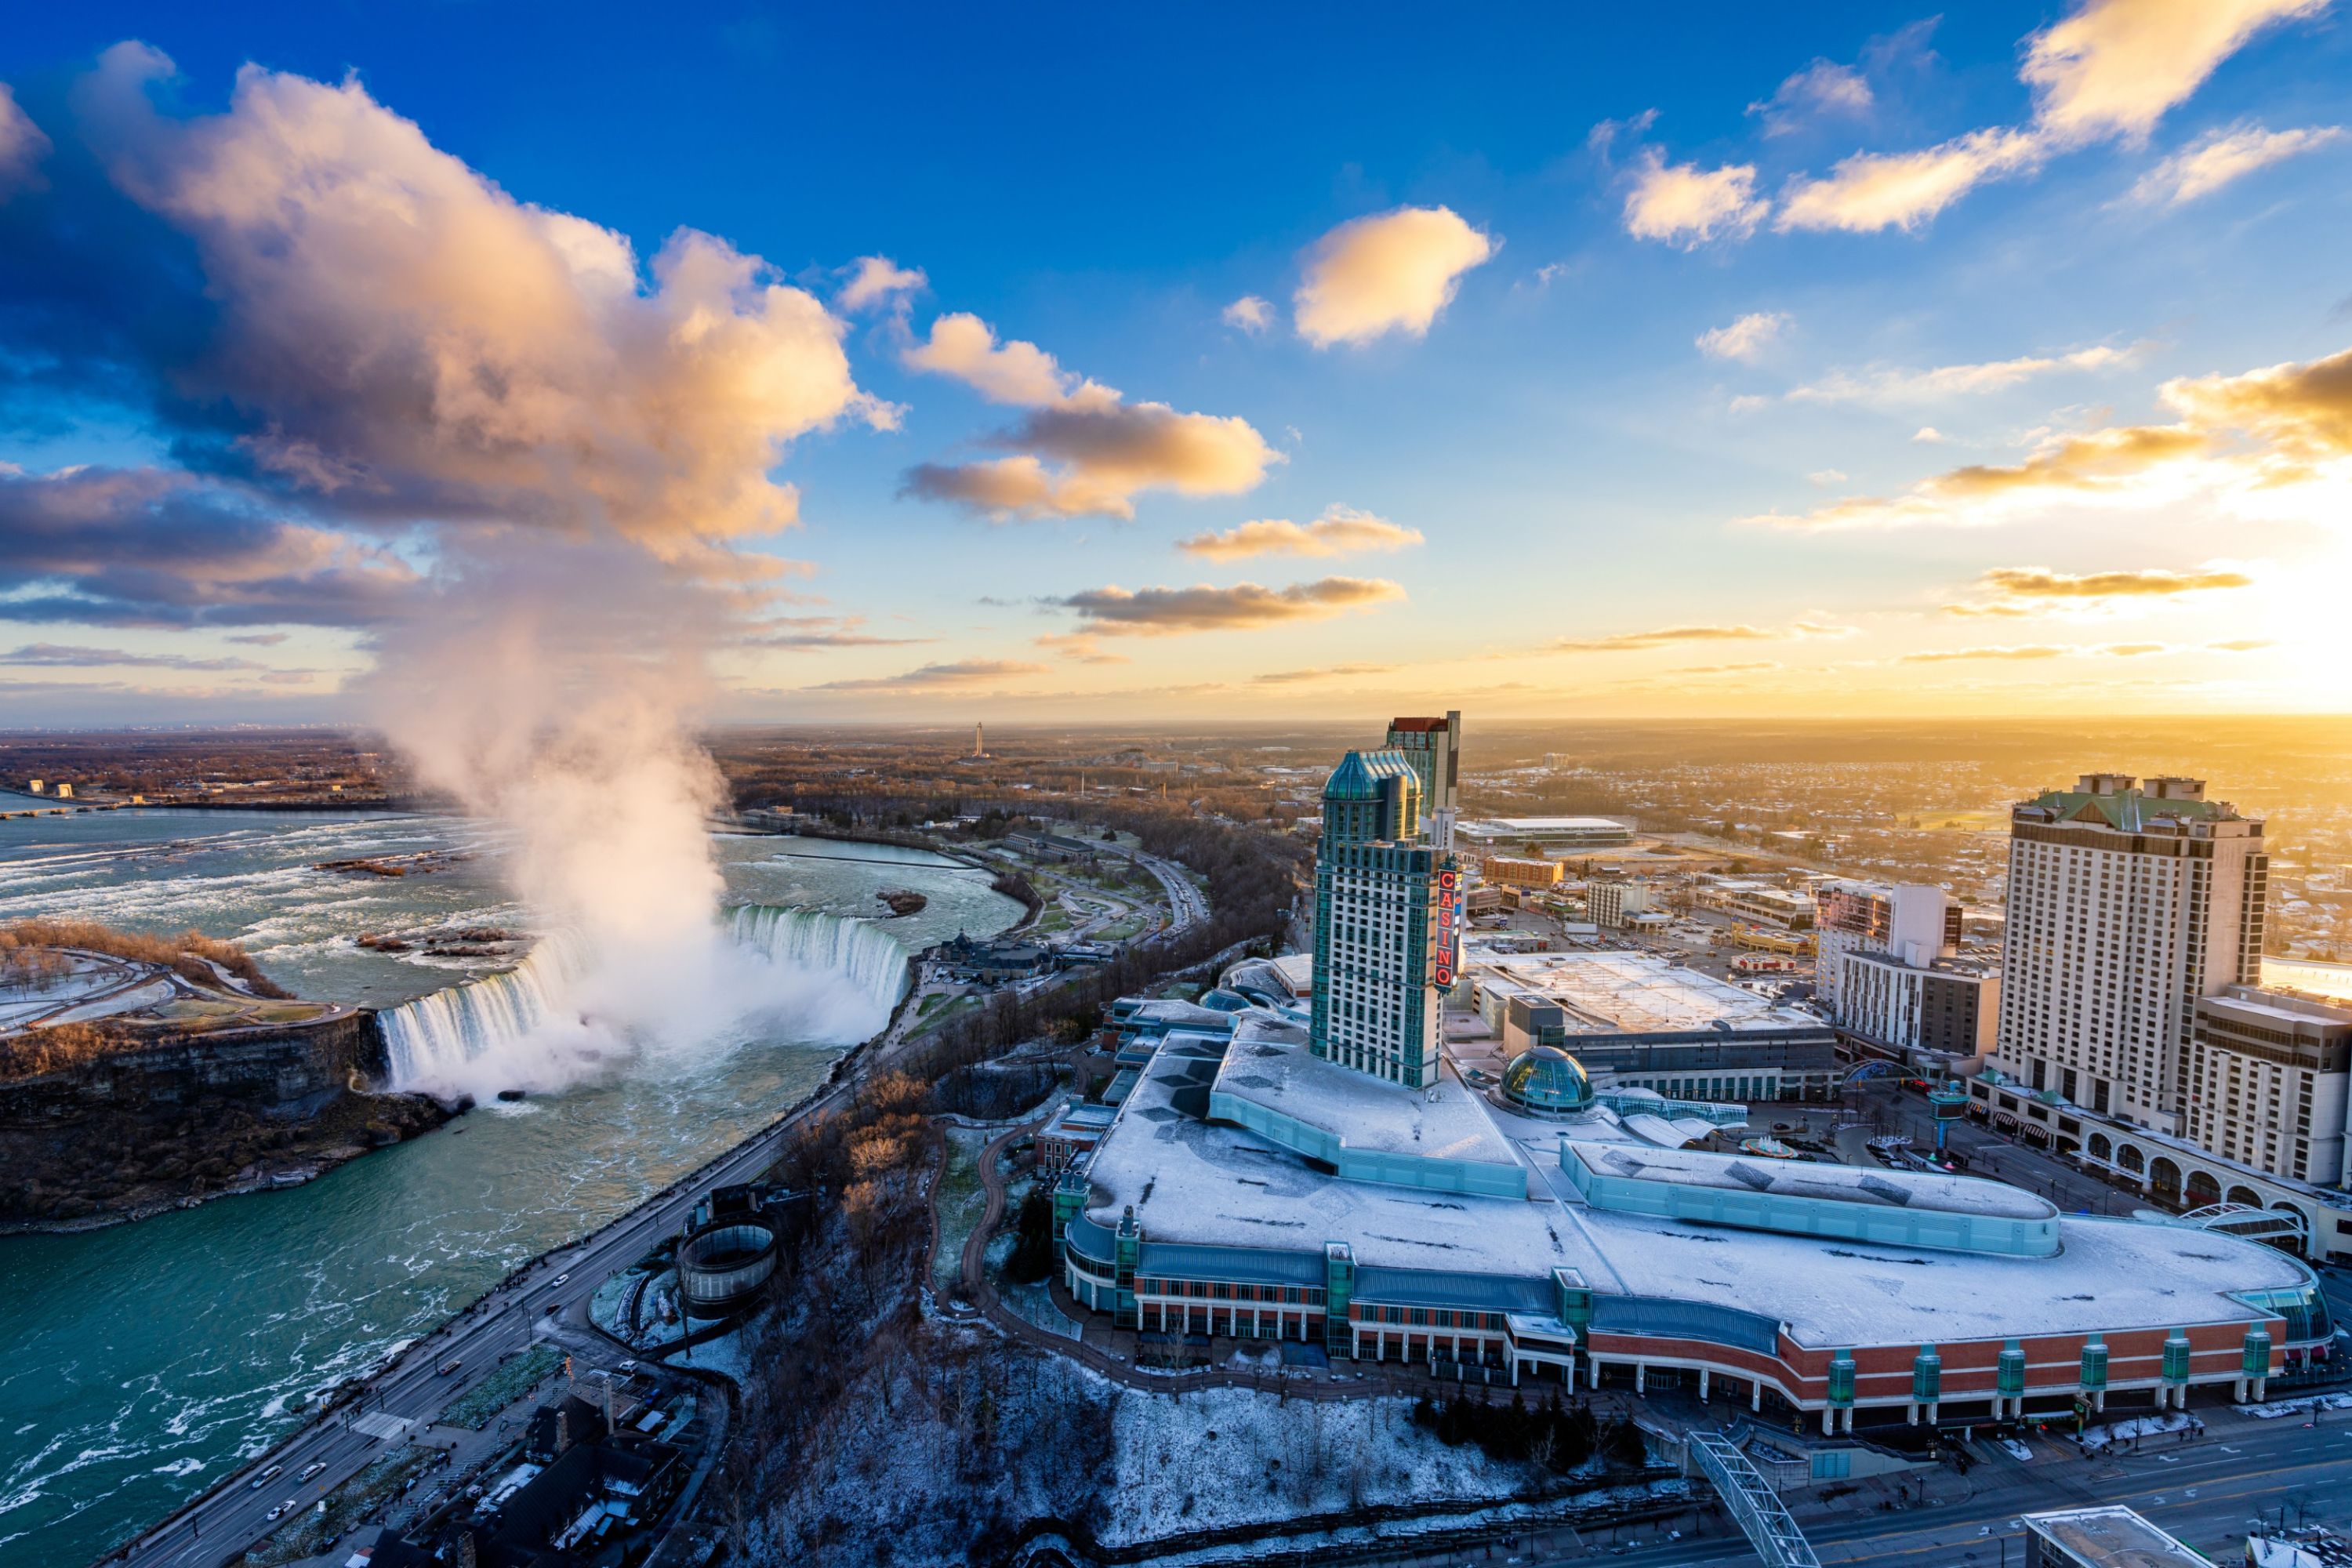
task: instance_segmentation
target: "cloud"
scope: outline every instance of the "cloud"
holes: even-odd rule
[[[753,625],[737,640],[738,646],[759,648],[803,649],[831,647],[908,646],[939,641],[936,637],[884,637],[862,631],[866,620],[862,616],[808,616],[782,617]]]
[[[2076,650],[2051,645],[1990,646],[1915,652],[1900,656],[1899,663],[1931,663],[1979,660],[2029,660],[2056,658]]]
[[[1702,353],[1713,357],[1751,362],[1780,337],[1792,320],[1785,311],[1745,313],[1730,324],[1704,331],[1694,341]]]
[[[2039,377],[2061,373],[2095,371],[2136,363],[2153,345],[2143,342],[2121,349],[2100,345],[2055,355],[2022,356],[2007,360],[1933,367],[1922,370],[1881,368],[1861,373],[1835,372],[1819,383],[1794,387],[1785,395],[1790,401],[1891,403],[1933,401],[1959,395],[1977,395],[2003,391]],[[1912,439],[1934,438],[1931,426]]]
[[[1864,234],[1896,226],[1907,231],[1928,220],[1983,180],[2037,169],[2046,151],[2042,140],[2032,133],[1996,128],[1977,131],[1931,148],[1903,153],[1857,153],[1837,163],[1828,177],[1796,181],[1783,195],[1776,226],[1779,230],[1840,230]]]
[[[1763,134],[1770,138],[1796,131],[1822,118],[1865,115],[1874,101],[1871,87],[1858,69],[1818,58],[1804,68],[1784,79],[1770,99],[1749,103],[1747,113],[1761,117]]]
[[[0,202],[18,190],[29,187],[38,179],[38,165],[53,148],[50,140],[18,105],[8,84],[0,81]]]
[[[1565,653],[1633,651],[1692,642],[1771,640],[1780,634],[1747,625],[1715,626],[1687,625],[1595,637],[1559,639],[1542,646],[1537,652]]]
[[[2053,138],[2077,143],[2114,137],[2135,142],[2143,141],[2165,113],[2194,93],[2221,63],[2263,28],[2287,19],[2315,16],[2326,8],[2329,0],[2087,0],[2074,14],[2029,38],[2020,78],[2034,90],[2037,121]]]
[[[842,679],[817,684],[805,689],[824,691],[910,690],[973,686],[1045,673],[1049,667],[1034,663],[1002,660],[967,659],[948,663],[931,664],[891,676]]]
[[[1446,207],[1405,207],[1342,223],[1316,242],[1304,259],[1302,282],[1292,298],[1298,333],[1317,347],[1370,342],[1394,331],[1423,337],[1455,293],[1462,275],[1494,256],[1498,243]]]
[[[2248,121],[2232,126],[2211,131],[2167,159],[2136,184],[2127,199],[2146,205],[2179,205],[2200,198],[2267,165],[2343,141],[2346,133],[2339,126],[2270,132]]]
[[[65,668],[152,668],[197,671],[257,671],[269,668],[242,658],[201,658],[173,654],[137,654],[117,649],[42,643],[21,646],[0,653],[0,665],[17,667]],[[272,673],[314,673],[276,671]]]
[[[2063,574],[2042,566],[1990,569],[1979,580],[1985,588],[2011,598],[2098,599],[2174,596],[2188,593],[2252,586],[2253,577],[2233,570],[2201,569],[2181,572],[2157,569],[2122,570],[2077,574]]]
[[[900,268],[887,257],[874,254],[856,258],[847,280],[835,295],[835,303],[843,311],[856,313],[882,304],[903,300],[905,297],[928,286],[927,277],[920,268]]]
[[[333,86],[252,66],[240,69],[226,113],[182,120],[157,113],[148,89],[173,74],[169,58],[140,43],[110,47],[74,95],[89,141],[121,192],[192,241],[211,321],[208,334],[185,334],[180,363],[150,368],[177,401],[234,410],[247,426],[210,452],[210,460],[346,517],[605,529],[674,559],[705,541],[770,532],[796,520],[796,491],[770,477],[792,439],[854,416],[887,424],[892,412],[856,387],[840,342],[842,327],[815,299],[710,235],[680,229],[644,269],[625,237],[583,219],[519,202],[373,100],[355,78]],[[184,284],[180,300],[141,300],[143,309],[199,308]]]
[[[279,645],[289,640],[289,634],[281,632],[236,634],[226,637],[225,640],[233,644],[263,647],[272,647]]]
[[[0,619],[153,626],[246,626],[279,623],[371,627],[394,618],[419,578],[400,558],[331,531],[289,522],[274,514],[266,498],[198,477],[167,470],[80,468],[41,476],[0,468]]]
[[[1333,576],[1274,589],[1250,583],[1222,588],[1204,584],[1185,587],[1152,587],[1133,591],[1112,585],[1045,602],[1081,615],[1080,631],[1100,635],[1159,636],[1249,628],[1323,618],[1405,598],[1402,586],[1389,580]]]
[[[1178,550],[1220,562],[1270,553],[1325,557],[1368,551],[1393,551],[1425,542],[1419,531],[1336,503],[1316,520],[1303,525],[1284,519],[1246,521],[1223,532],[1206,532],[1178,542]]]
[[[1222,319],[1228,325],[1253,334],[1262,333],[1272,324],[1275,310],[1268,300],[1255,295],[1245,295],[1227,305],[1222,312]]]
[[[2212,642],[2206,645],[2207,649],[2210,651],[2237,653],[2262,650],[2277,646],[2273,639],[2258,638],[2241,638]]]
[[[974,315],[956,312],[933,321],[928,340],[905,351],[910,367],[962,380],[991,401],[1027,409],[1019,424],[984,437],[985,444],[1015,452],[1013,456],[950,465],[923,464],[908,470],[900,493],[920,499],[951,501],[997,520],[1089,515],[1132,518],[1134,495],[1149,489],[1170,489],[1187,496],[1234,494],[1254,488],[1280,457],[1244,419],[1178,412],[1163,403],[1127,403],[1118,391],[1066,371],[1045,351],[1020,340],[999,342],[992,327]]]
[[[1747,673],[1779,669],[1784,668],[1779,660],[1756,660],[1680,667],[1667,672],[1672,674],[1706,675]]]
[[[1845,482],[1849,477],[1844,471],[1833,468],[1826,468],[1808,473],[1806,477],[1809,482],[1823,489]]]
[[[2158,387],[2158,397],[2177,417],[2174,423],[2121,426],[2049,437],[2018,463],[1968,465],[1922,480],[1898,498],[1849,498],[1794,517],[1774,513],[1744,520],[1770,526],[1824,528],[1988,522],[2057,500],[2109,500],[2147,505],[2200,494],[2242,499],[2264,495],[2275,508],[2293,488],[2329,478],[2344,479],[2352,453],[2352,349],[2322,359],[2284,363],[2236,374],[2175,378]]]
[[[1687,249],[1719,237],[1736,239],[1747,237],[1769,213],[1769,203],[1755,197],[1755,166],[1742,163],[1702,171],[1696,163],[1670,164],[1658,148],[1644,148],[1622,211],[1626,231],[1634,237],[1680,245]]]
[[[993,403],[1027,406],[1059,405],[1083,387],[1080,379],[1063,371],[1053,356],[1031,342],[1016,340],[999,344],[993,329],[975,314],[956,311],[933,321],[927,341],[906,348],[900,357],[911,368],[960,379]]]
[[[1928,445],[1937,445],[1949,444],[1951,438],[1931,426],[1923,426],[1909,438],[1913,444]]]
[[[1293,684],[1327,679],[1360,678],[1391,673],[1401,667],[1391,664],[1369,663],[1345,663],[1320,668],[1286,670],[1263,673],[1251,678],[1254,684]]]
[[[1036,646],[1055,650],[1066,659],[1087,664],[1126,664],[1131,662],[1128,656],[1104,649],[1095,637],[1078,633],[1049,633],[1041,635],[1033,639]]]

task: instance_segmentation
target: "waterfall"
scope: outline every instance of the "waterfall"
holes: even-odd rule
[[[604,1011],[595,1002],[597,964],[579,940],[560,933],[542,942],[515,969],[452,985],[379,1015],[392,1088],[450,1097],[510,1088],[541,1090],[562,1089],[609,1057],[628,1055],[633,1043],[583,1015]],[[787,907],[746,904],[721,912],[719,927],[734,959],[710,977],[723,993],[718,1009],[738,1020],[765,1016],[800,1041],[847,1044],[879,1028],[909,980],[908,952],[891,936],[866,921]]]
[[[886,1008],[895,1005],[909,980],[908,952],[896,939],[871,921],[785,906],[744,904],[726,912],[732,941],[777,963],[842,974]]]

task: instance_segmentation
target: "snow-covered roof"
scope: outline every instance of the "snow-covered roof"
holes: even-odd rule
[[[1557,1162],[1563,1125],[1516,1117],[1479,1097],[1463,1098],[1529,1169],[1531,1201],[1340,1180],[1254,1132],[1205,1120],[1208,1089],[1223,1065],[1223,1041],[1175,1039],[1155,1058],[1088,1166],[1090,1219],[1110,1227],[1131,1205],[1148,1246],[1256,1248],[1316,1257],[1328,1241],[1349,1244],[1359,1267],[1546,1280],[1558,1267],[1577,1269],[1612,1308],[1595,1322],[1653,1322],[1685,1308],[1700,1319],[1779,1323],[1805,1346],[1902,1345],[2260,1319],[2267,1314],[2231,1293],[2301,1288],[2308,1277],[2296,1260],[2256,1243],[2183,1227],[2074,1216],[2059,1217],[2060,1247],[2053,1257],[2001,1256],[1830,1240],[1587,1207]],[[1853,1187],[1882,1172],[1750,1160],[1777,1178]],[[2023,1192],[1937,1194],[1936,1177],[1918,1177],[1929,1200],[1968,1205],[2039,1204]],[[1588,1146],[1627,1136],[1603,1110],[1567,1125],[1566,1133]],[[1652,1163],[1707,1157],[1620,1142]],[[1410,1097],[1364,1079],[1379,1096]]]
[[[1268,1039],[1269,1032],[1245,1020],[1216,1078],[1218,1091],[1254,1102],[1341,1138],[1349,1147],[1420,1157],[1507,1164],[1517,1161],[1509,1143],[1480,1110],[1476,1095],[1446,1068],[1438,1083],[1426,1089],[1405,1088],[1312,1055],[1304,1045]]]
[[[1638,1149],[1571,1143],[1578,1155],[1605,1173],[1680,1184],[1872,1205],[2028,1220],[2044,1220],[2058,1213],[2053,1205],[2028,1192],[1990,1180],[1931,1173],[1874,1169],[1811,1162],[1763,1160],[1671,1148]]]

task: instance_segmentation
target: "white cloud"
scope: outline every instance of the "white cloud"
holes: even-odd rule
[[[835,305],[844,311],[856,312],[901,298],[927,287],[928,279],[920,268],[901,268],[887,257],[873,255],[856,258],[848,279],[835,296]]]
[[[2268,165],[2344,140],[2345,131],[2336,126],[2271,132],[2246,121],[2232,126],[2213,130],[2167,159],[2135,184],[2129,198],[2141,204],[2177,205],[2198,199]]]
[[[1294,301],[1297,331],[1318,347],[1370,342],[1393,331],[1422,337],[1454,297],[1462,274],[1491,258],[1498,243],[1444,206],[1431,208],[1406,207],[1343,223],[1326,235],[1309,250]]]
[[[1257,295],[1244,295],[1224,308],[1221,317],[1226,324],[1253,334],[1263,333],[1272,322],[1274,312],[1270,302]]]
[[[1128,403],[1118,390],[1065,371],[1048,353],[1024,341],[1000,342],[988,323],[967,312],[935,320],[926,341],[908,347],[901,356],[911,368],[961,379],[990,400],[1030,410],[1018,425],[986,437],[987,444],[1013,451],[1013,456],[951,465],[924,464],[908,471],[902,493],[958,503],[998,520],[1090,515],[1132,517],[1134,496],[1148,489],[1169,489],[1189,496],[1237,494],[1258,484],[1269,466],[1282,458],[1244,419],[1177,411],[1164,403]]]
[[[1826,468],[1807,474],[1808,481],[1821,488],[1826,488],[1845,482],[1850,478],[1844,471],[1834,468]]]
[[[2192,95],[2222,62],[2264,28],[2286,19],[2314,16],[2326,9],[2330,0],[2087,0],[2074,14],[2030,38],[2020,78],[2034,89],[2038,121],[2056,140],[2076,143],[2113,137],[2142,142],[2166,112]]]
[[[769,477],[793,438],[855,416],[886,425],[894,412],[856,387],[840,342],[843,327],[816,299],[714,236],[681,228],[644,269],[625,237],[581,218],[520,203],[373,99],[354,77],[333,86],[247,65],[225,113],[182,121],[159,115],[148,89],[174,70],[168,58],[141,44],[109,48],[79,93],[91,142],[121,190],[190,237],[218,309],[215,396],[254,419],[241,447],[261,469],[357,513],[612,529],[675,559],[706,541],[772,531],[795,521],[796,492]]]
[[[1865,114],[1874,104],[1874,94],[1865,78],[1853,68],[1816,58],[1808,67],[1785,78],[1769,100],[1749,103],[1747,112],[1762,118],[1764,136],[1772,137],[1794,132],[1821,118]]]
[[[1747,361],[1753,360],[1781,335],[1792,319],[1783,311],[1747,313],[1727,326],[1711,329],[1700,334],[1695,342],[1702,352],[1713,357]]]
[[[52,148],[52,142],[19,107],[8,84],[0,81],[0,200],[34,183],[38,164]]]
[[[1368,551],[1391,551],[1424,542],[1422,532],[1356,509],[1335,503],[1316,520],[1303,525],[1287,520],[1254,520],[1221,532],[1204,533],[1180,541],[1177,549],[1216,561],[1277,553],[1323,557]]]
[[[1769,204],[1754,195],[1755,166],[1738,163],[1704,171],[1695,163],[1671,164],[1657,148],[1643,149],[1623,211],[1626,231],[1634,237],[1692,247],[1717,238],[1743,239],[1769,214]]]
[[[1916,369],[1877,369],[1864,373],[1836,372],[1819,382],[1792,388],[1786,395],[1792,401],[1887,404],[1928,401],[2000,392],[2048,374],[2102,370],[2136,363],[2150,345],[2143,343],[2122,349],[2099,345],[2058,355],[2022,356],[2008,360]]]
[[[1931,426],[1923,426],[1909,438],[1913,444],[1936,445],[1948,444],[1951,438]]]
[[[1776,227],[1785,232],[1792,229],[1872,232],[1895,226],[1909,230],[1939,213],[1982,180],[2037,168],[2045,148],[2031,132],[1988,128],[1927,149],[1905,153],[1856,153],[1838,163],[1828,177],[1797,181],[1784,195]]]
[[[992,402],[1024,406],[1041,406],[1061,403],[1076,388],[1076,378],[1063,372],[1052,355],[1030,342],[1015,340],[999,345],[993,330],[978,316],[958,311],[934,320],[927,341],[905,348],[900,357],[910,368],[947,375],[965,383]]]

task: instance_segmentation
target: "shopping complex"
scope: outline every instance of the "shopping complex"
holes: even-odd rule
[[[1343,868],[1369,861],[1349,826],[1373,820],[1392,854],[1380,863],[1384,894],[1407,865],[1443,875],[1453,847],[1419,824],[1410,771],[1377,754],[1341,764],[1323,853],[1340,838],[1339,879],[1325,878],[1309,995],[1302,1000],[1242,970],[1196,1005],[1122,1005],[1122,1057],[1136,1066],[1109,1120],[1069,1159],[1055,1188],[1055,1222],[1069,1296],[1148,1344],[1195,1334],[1282,1340],[1334,1359],[1418,1363],[1467,1381],[1654,1388],[1671,1383],[1823,1429],[2186,1404],[2192,1387],[2253,1400],[2326,1353],[2335,1331],[2313,1273],[2287,1251],[2185,1223],[2071,1215],[2025,1190],[1967,1176],[1804,1162],[1753,1128],[1741,1089],[1802,1099],[1818,1088],[1828,1045],[1805,1020],[1608,955],[1590,967],[1527,962],[1453,935],[1423,898],[1408,913],[1367,907],[1375,886]],[[1353,1032],[1315,1028],[1315,1008],[1346,996]],[[1441,1050],[1422,1072],[1423,1020],[1444,1009]],[[1365,813],[1368,781],[1405,798]]]

